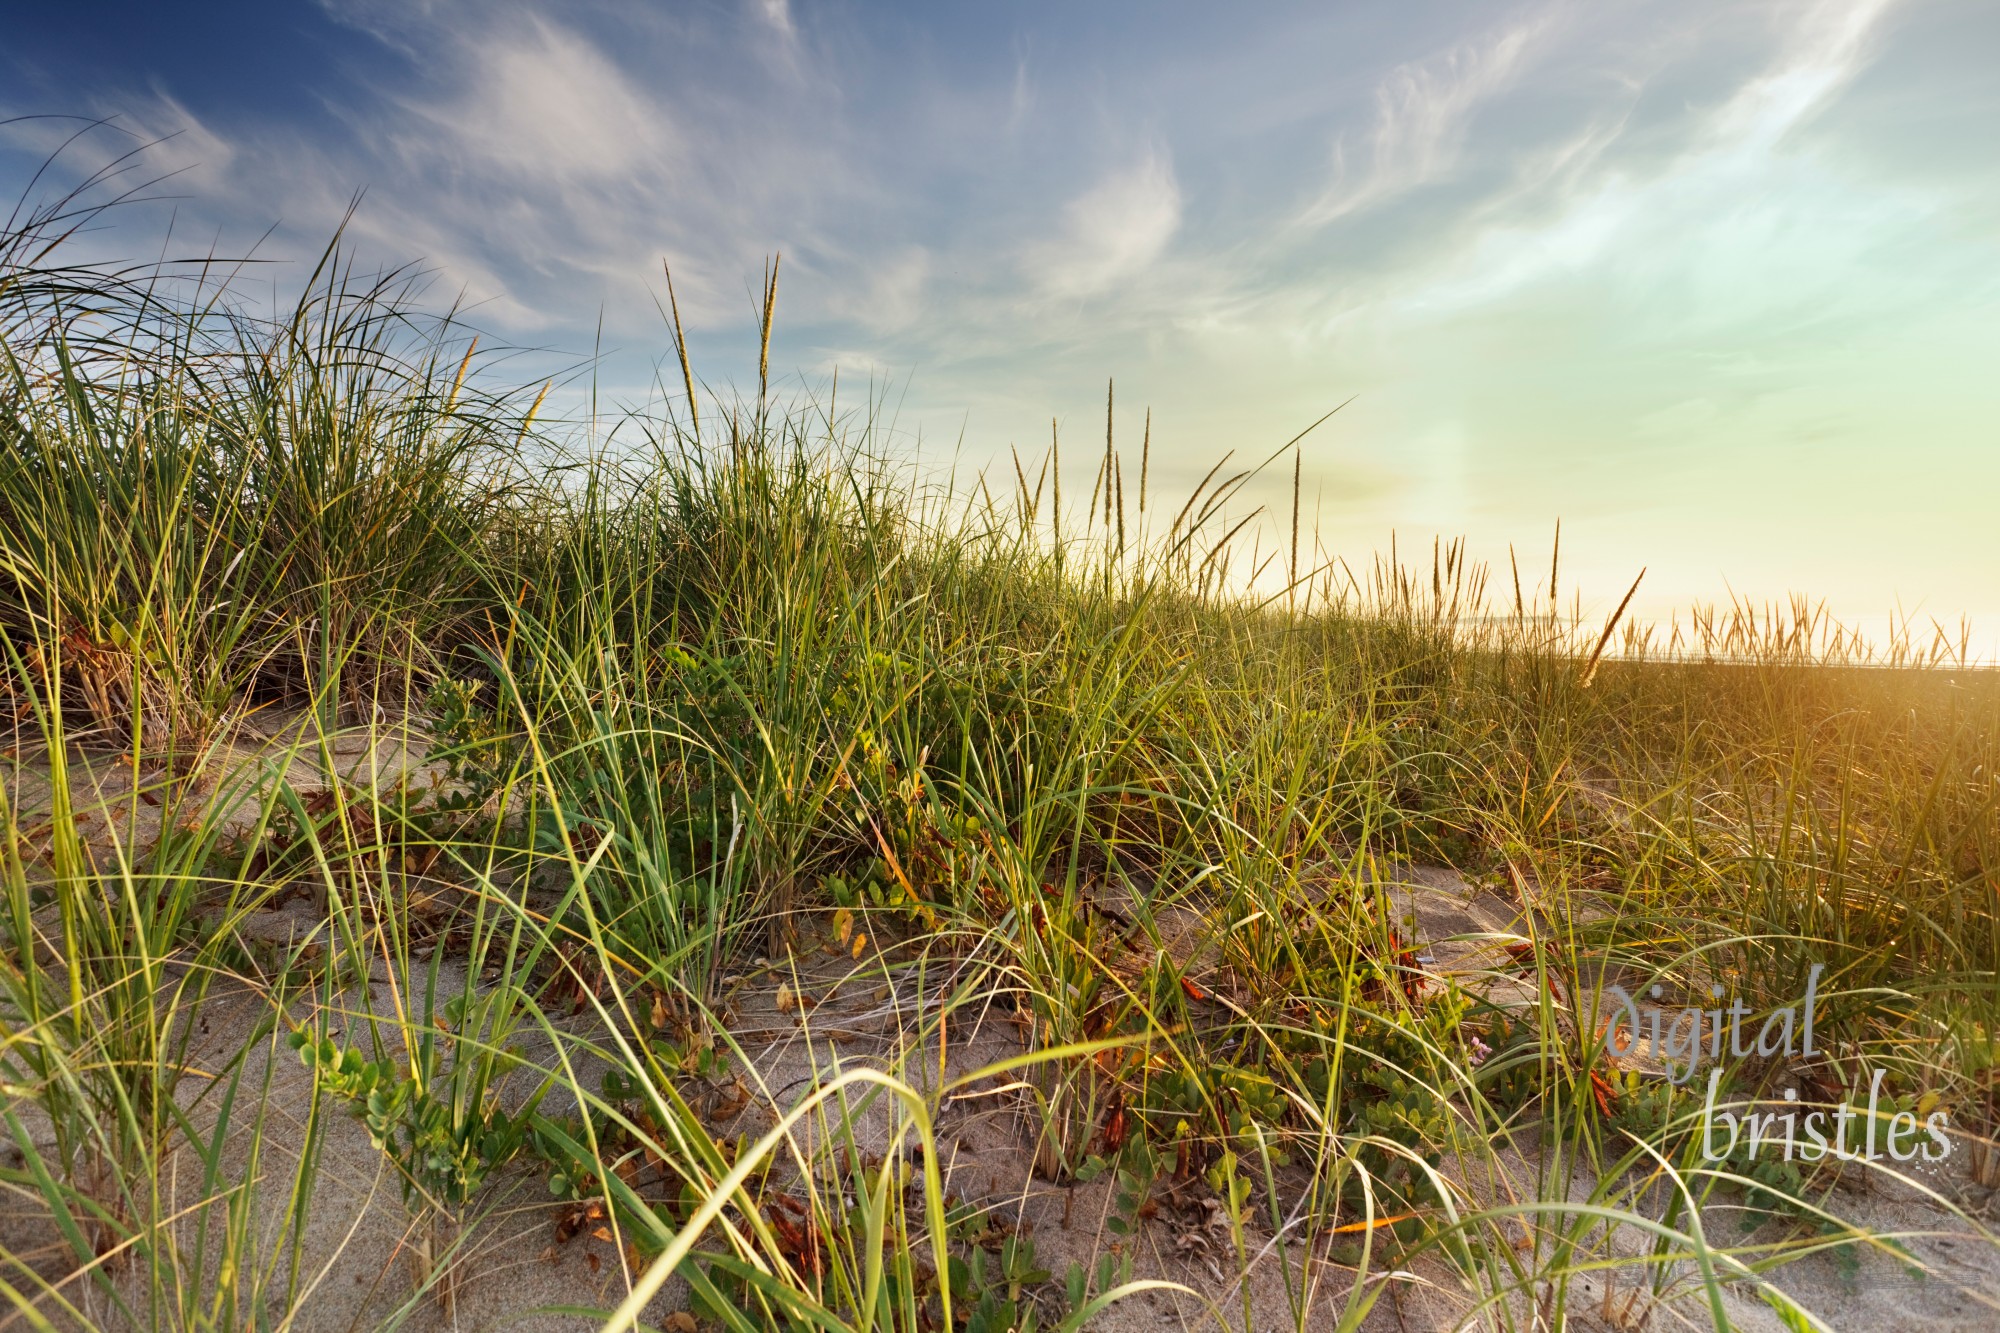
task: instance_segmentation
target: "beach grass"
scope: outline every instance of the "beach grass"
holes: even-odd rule
[[[1110,429],[1089,491],[1062,497],[1059,444],[953,488],[911,478],[866,410],[769,385],[770,272],[757,398],[705,394],[674,323],[683,391],[622,415],[612,439],[547,415],[544,385],[509,388],[453,313],[426,310],[407,276],[359,277],[334,246],[290,311],[258,316],[222,278],[68,264],[61,209],[17,220],[0,250],[0,703],[9,719],[0,892],[0,1181],[34,1228],[8,1231],[0,1292],[27,1326],[303,1327],[340,1256],[310,1240],[326,1125],[360,1116],[409,1210],[412,1264],[391,1323],[450,1309],[502,1181],[545,1179],[548,1210],[624,1275],[591,1320],[659,1326],[662,1291],[706,1328],[1075,1328],[1168,1281],[1222,1327],[1259,1328],[1245,1268],[1278,1272],[1290,1328],[1359,1327],[1408,1273],[1444,1274],[1470,1326],[1524,1328],[1666,1308],[1723,1323],[1730,1291],[1816,1327],[1787,1275],[1832,1250],[1920,1264],[1904,1242],[1849,1218],[1856,1177],[1912,1174],[1904,1163],[1705,1156],[1711,1087],[1735,1110],[1876,1096],[1882,1117],[1946,1115],[1953,1161],[1991,1161],[2000,949],[2000,682],[1941,634],[1870,645],[1804,607],[1698,615],[1677,631],[1583,617],[1551,566],[1491,580],[1455,546],[1352,568],[1246,504],[1246,481],[1295,459],[1224,460],[1191,495],[1161,495],[1146,439],[1132,486]],[[1037,1180],[1117,1182],[1119,1235],[1148,1227],[1157,1195],[1200,1196],[1230,1283],[1131,1272],[1129,1245],[1057,1274],[947,1181],[935,1125],[972,1096],[1014,1106]],[[767,1086],[731,1009],[747,975],[770,977],[779,1014],[810,1032],[813,979],[831,958],[879,995],[894,1037],[869,1058],[820,1060],[799,1087]],[[1603,1026],[1653,989],[1667,1016],[1741,1000],[1750,1028],[1814,995],[1812,1055],[1718,1053],[1679,1083],[1606,1054]],[[1436,869],[1502,913],[1500,925],[1423,939],[1399,887]],[[967,1071],[952,1046],[989,1019],[1013,1034],[1011,1051]],[[1245,547],[1276,532],[1283,588],[1245,593]],[[310,930],[275,949],[248,928],[304,901]],[[1912,1175],[1954,1227],[1993,1244],[1961,1199]],[[400,771],[351,763],[354,739],[420,752]],[[760,1133],[730,1132],[715,1107],[738,1094],[765,1113]],[[283,1073],[307,1070],[305,1117],[273,1114]],[[1715,1235],[1721,1203],[1761,1224]]]

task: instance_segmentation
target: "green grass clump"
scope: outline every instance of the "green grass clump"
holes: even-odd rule
[[[1495,606],[1457,548],[1360,576],[1291,545],[1286,590],[1258,603],[1233,591],[1250,520],[1232,506],[1255,469],[1218,466],[1182,504],[1133,488],[1109,430],[1084,519],[1059,503],[1057,458],[955,493],[914,484],[877,453],[872,419],[806,395],[694,412],[696,392],[622,417],[614,446],[577,450],[538,392],[503,392],[454,317],[426,318],[406,280],[359,281],[331,249],[289,314],[255,318],[221,284],[59,265],[60,212],[31,217],[0,241],[0,698],[12,720],[0,898],[0,1110],[15,1153],[0,1175],[51,1241],[0,1255],[0,1289],[30,1323],[287,1328],[338,1264],[308,1238],[330,1122],[358,1115],[409,1208],[415,1282],[395,1317],[459,1299],[469,1251],[519,1179],[539,1175],[558,1231],[623,1278],[603,1317],[629,1328],[673,1277],[699,1318],[726,1328],[1075,1328],[1152,1282],[1110,1248],[1060,1274],[947,1180],[935,1127],[960,1098],[1007,1096],[1025,1117],[1024,1161],[1055,1184],[1108,1179],[1113,1237],[1139,1238],[1166,1205],[1205,1208],[1228,1265],[1276,1264],[1295,1328],[1365,1320],[1391,1272],[1426,1263],[1458,1280],[1465,1317],[1503,1327],[1561,1320],[1585,1278],[1623,1272],[1626,1314],[1693,1293],[1718,1320],[1731,1283],[1789,1311],[1784,1265],[1834,1247],[1910,1252],[1842,1221],[1836,1170],[1701,1156],[1701,1092],[1609,1066],[1597,1037],[1612,983],[1701,1006],[1717,985],[1760,1017],[1797,1001],[1820,964],[1815,1060],[1720,1059],[1730,1104],[1883,1085],[1888,1112],[1946,1110],[1966,1152],[1994,1134],[2000,681],[1951,655],[1892,644],[1882,660],[1812,617],[1705,619],[1670,643],[1559,610],[1555,578]],[[824,1058],[800,1087],[767,1087],[731,1013],[752,970],[773,974],[779,1016],[806,1021],[801,973],[836,956],[897,1011],[889,1054],[871,1063]],[[1394,886],[1417,864],[1451,868],[1507,920],[1464,941],[1421,938]],[[1017,1054],[968,1072],[949,1052],[976,1017],[1018,1033]],[[1250,1283],[1204,1295],[1208,1318],[1251,1327]],[[399,775],[354,759],[402,736],[427,763]],[[1724,1198],[1752,1207],[1760,1230],[1722,1237],[1703,1226]],[[1482,946],[1486,976],[1446,978],[1430,950]],[[285,1078],[306,1076],[310,1112],[277,1131]],[[227,1013],[244,1039],[218,1056],[202,1039]],[[306,925],[278,946],[256,932],[287,913]]]

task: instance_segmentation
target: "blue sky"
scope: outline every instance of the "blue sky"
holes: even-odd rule
[[[900,438],[930,459],[984,461],[1014,442],[1039,449],[1055,416],[1081,441],[1101,438],[1104,380],[1117,378],[1120,434],[1133,445],[1152,407],[1155,477],[1182,490],[1228,448],[1261,456],[1338,402],[1354,401],[1305,444],[1304,484],[1325,545],[1358,563],[1396,534],[1406,550],[1441,532],[1504,564],[1509,542],[1542,558],[1559,517],[1569,578],[1602,603],[1649,565],[1639,607],[1655,617],[1691,602],[1808,592],[1867,622],[1896,608],[2000,628],[2000,233],[2000,6],[1957,0],[1677,3],[844,5],[760,0],[663,6],[363,3],[308,5],[8,5],[0,57],[0,114],[116,116],[70,160],[90,166],[123,134],[156,138],[176,235],[267,254],[309,258],[362,189],[351,238],[373,261],[423,260],[498,336],[587,352],[602,334],[606,394],[638,394],[666,343],[655,306],[660,260],[670,259],[699,369],[719,383],[752,375],[751,296],[767,254],[784,252],[775,365],[812,382],[892,384]],[[0,128],[0,185],[16,194],[64,124],[46,119]],[[169,204],[91,243],[152,253]]]

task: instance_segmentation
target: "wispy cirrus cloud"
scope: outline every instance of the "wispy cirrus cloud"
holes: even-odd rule
[[[772,31],[787,39],[797,36],[788,0],[752,0],[756,12]]]
[[[1022,258],[1022,272],[1036,292],[1060,300],[1104,294],[1141,273],[1163,255],[1181,224],[1182,196],[1169,157],[1153,148],[1132,164],[1115,169],[1064,206],[1059,232],[1029,245]]]
[[[1295,217],[1297,226],[1318,227],[1387,203],[1448,173],[1457,162],[1468,132],[1481,106],[1510,88],[1530,68],[1538,45],[1558,26],[1556,12],[1546,9],[1509,23],[1488,34],[1394,68],[1380,81],[1375,94],[1375,120],[1363,151],[1349,152],[1347,134],[1335,140],[1332,180]]]
[[[459,175],[484,175],[541,191],[551,186],[561,191],[655,179],[669,182],[689,169],[688,149],[673,109],[645,91],[598,46],[574,31],[529,15],[502,29],[483,30],[461,43],[454,53],[455,74],[450,91],[441,96],[395,98],[403,115],[389,123],[392,150],[415,171],[455,166]]]
[[[1900,0],[1819,0],[1801,11],[1777,60],[1738,90],[1712,119],[1708,132],[1715,141],[1747,151],[1767,151],[1824,105],[1864,66],[1883,18]]]
[[[1706,326],[1770,313],[1771,302],[1828,301],[1823,313],[1853,297],[1863,250],[1915,221],[1921,202],[1843,176],[1839,165],[1786,143],[1869,62],[1872,40],[1895,0],[1822,0],[1798,12],[1769,59],[1718,105],[1688,118],[1680,151],[1630,164],[1613,151],[1616,135],[1580,146],[1586,170],[1550,173],[1536,188],[1507,192],[1507,207],[1487,211],[1458,244],[1431,256],[1429,281],[1397,298],[1401,309],[1438,314],[1496,303],[1537,282],[1574,277],[1608,264],[1607,290],[1646,291],[1638,320],[1654,324],[1685,314]]]
[[[326,101],[326,127],[197,111],[163,86],[94,90],[89,106],[141,139],[168,138],[149,161],[177,175],[184,215],[252,238],[274,223],[310,254],[365,192],[346,236],[380,263],[420,260],[477,304],[483,318],[519,335],[592,328],[602,311],[614,329],[655,328],[647,280],[671,259],[684,315],[696,324],[740,320],[742,276],[772,252],[784,249],[794,273],[865,266],[874,257],[840,238],[872,186],[836,109],[842,95],[785,4],[750,1],[740,10],[604,16],[505,2],[472,10],[453,4],[400,7],[360,2],[328,5],[328,12],[402,59],[359,71],[341,96]]]

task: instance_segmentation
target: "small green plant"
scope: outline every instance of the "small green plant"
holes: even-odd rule
[[[969,1305],[966,1333],[1034,1333],[1041,1327],[1036,1292],[1051,1280],[1053,1274],[1036,1263],[1034,1241],[1012,1232],[1001,1239],[997,1256],[979,1246],[972,1247],[966,1260],[952,1260],[953,1288],[964,1293]]]
[[[403,1061],[386,1054],[371,1059],[361,1051],[299,1028],[288,1039],[325,1093],[344,1103],[367,1127],[372,1140],[397,1166],[406,1200],[455,1214],[516,1157],[528,1140],[536,1108],[552,1084],[547,1078],[516,1108],[505,1106],[503,1086],[522,1063],[519,1052],[505,1047],[505,999],[491,996],[471,1000],[459,995],[445,1005],[436,1023],[416,1032]]]
[[[1152,1198],[1155,1185],[1173,1164],[1143,1134],[1130,1138],[1110,1159],[1096,1153],[1088,1157],[1075,1174],[1079,1183],[1087,1183],[1098,1178],[1108,1170],[1115,1171],[1116,1187],[1113,1198],[1113,1215],[1106,1219],[1106,1228],[1118,1237],[1134,1236],[1147,1218],[1157,1214]]]

